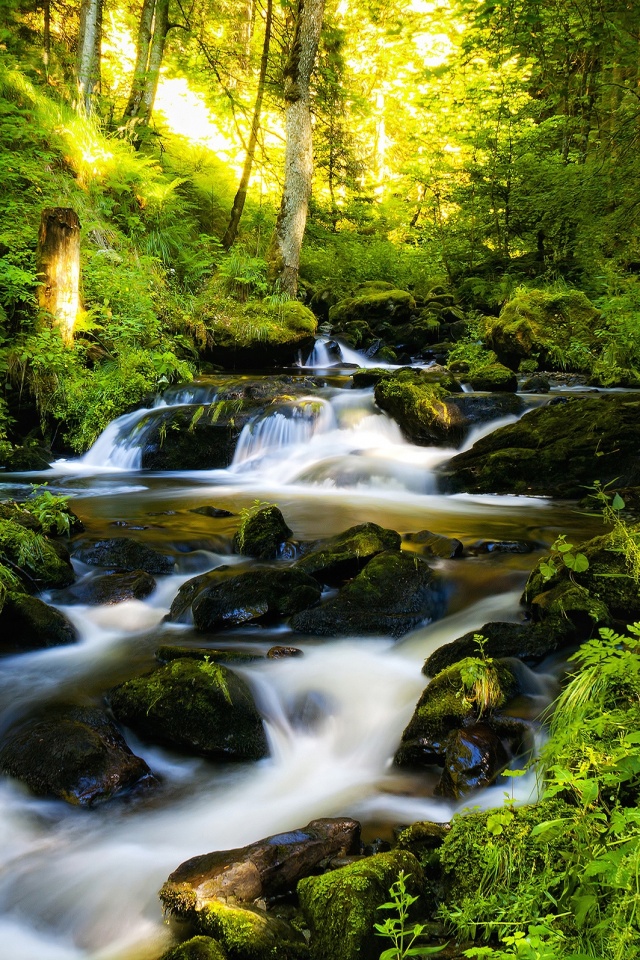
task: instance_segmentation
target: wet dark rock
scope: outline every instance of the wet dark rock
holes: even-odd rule
[[[467,394],[450,397],[448,401],[449,405],[455,405],[459,414],[464,418],[465,428],[465,436],[472,427],[499,419],[508,416],[520,416],[526,408],[526,403],[521,397],[513,393],[477,394]]]
[[[201,575],[183,585],[171,608],[169,619],[188,619],[187,603],[191,603],[191,616],[197,630],[208,632],[249,622],[271,623],[305,609],[320,601],[321,589],[317,581],[295,568],[269,567],[260,567],[240,572],[234,567],[223,566],[207,574]]]
[[[466,550],[473,555],[490,554],[527,554],[538,548],[540,545],[531,541],[497,541],[481,540],[469,545]]]
[[[445,608],[445,592],[442,582],[423,560],[397,551],[387,551],[373,557],[360,573],[340,590],[338,596],[311,610],[307,610],[291,618],[290,624],[293,629],[302,633],[324,636],[390,635],[397,639],[420,624],[442,615]]]
[[[300,903],[311,934],[309,948],[311,960],[325,960],[338,957],[342,960],[378,960],[381,950],[381,940],[374,932],[374,923],[380,921],[379,905],[387,901],[390,886],[397,881],[399,873],[404,872],[408,894],[421,898],[419,908],[422,916],[433,904],[424,904],[425,877],[418,860],[407,850],[396,850],[378,854],[320,876],[303,879],[298,886]],[[411,911],[408,923],[417,918],[417,913]]]
[[[246,514],[242,519],[234,540],[236,548],[240,554],[264,560],[275,559],[284,543],[292,534],[279,508],[274,505],[266,505]]]
[[[22,580],[26,589],[32,592],[48,588],[64,587],[74,582],[75,574],[70,562],[69,553],[62,543],[51,540],[15,521],[0,519],[0,562],[8,566]]]
[[[468,382],[474,390],[492,392],[498,392],[515,393],[518,388],[518,381],[514,372],[502,364],[494,363],[473,370],[466,378]]]
[[[74,556],[85,564],[104,567],[116,572],[127,572],[142,571],[152,575],[165,575],[173,572],[175,565],[174,558],[166,555],[132,538],[124,537],[94,541],[81,541],[75,545]]]
[[[165,743],[192,753],[223,760],[258,760],[268,752],[265,730],[246,682],[221,664],[184,658],[171,661],[153,672],[125,682],[109,692],[107,699],[116,718],[139,735],[155,742]]]
[[[438,468],[441,488],[446,492],[513,493],[571,498],[583,496],[585,488],[599,480],[604,486],[615,480],[619,486],[634,485],[640,472],[640,400],[632,396],[609,395],[596,398],[573,398],[563,405],[549,405],[535,409],[516,423],[503,427],[480,440],[469,450],[459,454]]]
[[[442,671],[467,657],[478,656],[479,647],[475,637],[480,634],[484,639],[483,650],[485,657],[495,658],[515,657],[527,663],[536,663],[557,650],[574,642],[574,632],[569,622],[565,621],[558,629],[551,630],[542,625],[529,623],[490,622],[485,624],[476,631],[471,631],[459,638],[438,648],[425,662],[422,672],[428,676],[434,677]]]
[[[18,446],[5,456],[0,464],[0,469],[12,472],[28,472],[41,471],[49,469],[54,458],[50,451],[39,447],[29,446]]]
[[[303,656],[303,651],[296,647],[288,646],[273,646],[267,652],[267,658],[276,660]]]
[[[192,928],[216,940],[232,960],[303,960],[308,960],[308,950],[304,934],[291,924],[255,906],[235,904],[212,899],[202,910],[193,912],[189,917]]]
[[[231,517],[235,515],[230,511],[210,505],[204,505],[193,509],[192,508],[191,512],[209,517],[215,519]]]
[[[469,727],[452,731],[446,739],[444,769],[441,779],[435,789],[436,795],[456,800],[462,798],[472,791],[489,786],[506,767],[510,758],[499,737],[488,724],[476,723]]]
[[[457,662],[436,675],[423,692],[416,706],[413,716],[402,734],[401,743],[393,761],[399,766],[429,766],[435,763],[443,763],[446,754],[448,738],[452,731],[468,727],[482,719],[486,724],[494,712],[505,705],[518,691],[518,682],[508,662],[496,660],[486,665],[492,685],[492,701],[488,705],[478,702],[475,690],[464,682],[463,671],[469,672],[471,668],[483,666],[484,662],[476,657]]]
[[[230,899],[245,903],[294,891],[299,880],[315,872],[319,865],[330,858],[350,853],[359,842],[360,825],[357,821],[346,818],[313,820],[304,827],[271,836],[242,848],[214,852],[195,857],[181,864],[170,876],[160,891],[160,897],[166,910],[179,916],[186,916],[192,911],[200,911],[212,901]]]
[[[440,385],[431,381],[418,371],[400,372],[396,375],[381,379],[374,388],[374,395],[377,405],[396,420],[407,439],[419,445],[457,445],[465,434],[464,418],[456,406],[450,404]]]
[[[551,385],[549,379],[545,376],[541,374],[536,374],[526,379],[520,386],[520,392],[525,393],[545,394],[549,392]]]
[[[313,347],[318,322],[312,311],[300,301],[292,300],[280,305],[277,311],[260,301],[250,300],[243,304],[233,303],[231,315],[227,316],[219,311],[219,293],[208,292],[207,314],[212,309],[214,316],[210,318],[205,315],[203,319],[209,325],[210,343],[200,349],[200,360],[220,365],[227,370],[254,370],[258,369],[292,367],[299,359],[300,355],[307,356]]]
[[[406,291],[394,289],[379,289],[369,290],[365,289],[356,291],[354,296],[341,300],[330,308],[328,314],[329,322],[338,330],[351,321],[363,320],[371,324],[374,329],[378,327],[381,321],[398,325],[411,317],[416,309],[416,304],[412,295]]]
[[[78,636],[76,629],[64,614],[37,598],[27,595],[12,593],[7,596],[0,612],[0,652],[11,653],[58,646],[77,642]]]
[[[160,960],[228,960],[228,955],[224,949],[215,939],[205,936],[196,936],[182,943],[163,954]]]
[[[65,602],[74,602],[92,605],[115,604],[128,600],[135,599],[141,600],[149,596],[156,587],[156,581],[151,575],[141,570],[137,570],[129,573],[119,573],[107,574],[83,580],[75,584],[65,592]]]
[[[305,545],[303,557],[296,564],[294,568],[313,577],[320,583],[332,586],[337,586],[354,577],[369,561],[372,557],[386,550],[400,550],[401,537],[396,531],[368,522],[350,528],[342,533],[330,538]]]
[[[417,821],[400,831],[396,839],[396,848],[409,851],[416,857],[423,867],[434,868],[434,851],[438,850],[442,845],[449,829],[448,824],[437,823],[429,821]]]
[[[177,659],[190,659],[207,662],[220,663],[249,663],[264,659],[263,653],[252,653],[229,649],[224,650],[202,647],[190,647],[164,644],[157,649],[154,655],[157,660],[163,664]]]
[[[411,544],[412,548],[424,555],[445,559],[451,559],[461,557],[463,550],[463,545],[460,540],[433,533],[427,530],[423,530],[406,534],[403,539],[406,543]]]
[[[153,412],[142,425],[145,430],[145,442],[141,457],[141,465],[143,469],[158,471],[205,470],[226,468],[231,464],[239,436],[244,425],[248,423],[260,405],[251,401],[245,404],[245,408],[236,408],[235,412],[212,422],[211,415],[204,415],[194,424],[195,413],[202,407],[169,408],[160,414]]]
[[[59,797],[74,805],[91,805],[108,800],[118,793],[142,783],[151,783],[153,779],[147,764],[131,752],[117,729],[102,711],[94,708],[71,706],[50,706],[46,712],[29,718],[5,734],[0,749],[0,767],[7,773],[25,782],[36,795]]]

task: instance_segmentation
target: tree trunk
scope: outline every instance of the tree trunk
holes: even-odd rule
[[[247,146],[245,160],[239,186],[235,196],[229,223],[222,240],[222,244],[225,250],[230,249],[236,238],[246,198],[259,133],[261,112],[266,78],[272,23],[272,0],[267,0],[264,38],[260,66],[258,85],[252,120],[251,131]]]
[[[80,221],[74,210],[60,207],[43,209],[37,248],[37,270],[43,280],[38,290],[39,307],[52,317],[54,325],[59,327],[63,341],[69,345],[73,339],[73,331],[80,306],[79,288],[80,276]]]
[[[48,80],[50,59],[51,43],[51,7],[50,0],[43,0],[43,63],[45,70],[45,76]]]
[[[324,0],[297,0],[294,37],[285,73],[286,124],[285,179],[282,199],[271,254],[272,268],[283,292],[295,298],[297,290],[300,253],[306,224],[313,169],[312,137],[309,84],[319,42],[324,10]]]
[[[80,23],[76,67],[78,94],[77,111],[86,115],[90,115],[92,110],[92,99],[95,89],[99,86],[100,74],[101,46],[103,0],[83,0],[80,13]]]
[[[146,74],[138,115],[139,120],[143,125],[147,125],[151,117],[156,96],[166,39],[169,27],[169,0],[156,0],[153,27],[153,33],[150,45],[148,67]]]
[[[123,123],[137,117],[144,90],[145,81],[147,73],[153,22],[156,0],[144,0],[141,15],[136,48],[136,59],[131,89],[128,102],[123,115]]]

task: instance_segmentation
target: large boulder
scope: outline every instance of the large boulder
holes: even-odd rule
[[[406,850],[396,850],[369,857],[319,876],[306,878],[298,884],[299,901],[311,934],[309,945],[311,960],[377,960],[386,944],[375,934],[374,923],[382,923],[386,917],[377,909],[388,900],[390,887],[397,881],[400,873],[404,872],[407,892],[417,898],[424,892],[424,873],[417,859]],[[416,915],[412,909],[410,920]]]
[[[176,559],[130,537],[118,537],[93,541],[77,541],[74,551],[74,556],[85,564],[103,567],[115,572],[143,572],[153,575],[164,575],[173,573]]]
[[[25,594],[11,593],[6,597],[0,613],[0,649],[4,654],[58,646],[77,642],[78,636],[76,629],[64,614],[37,598]]]
[[[518,388],[518,379],[512,370],[500,363],[494,363],[473,369],[467,376],[466,380],[474,390],[492,392],[498,392],[515,393]]]
[[[299,359],[300,354],[307,355],[312,348],[317,327],[316,317],[310,309],[298,301],[293,300],[281,304],[275,309],[261,302],[249,301],[243,304],[227,300],[221,309],[219,294],[206,292],[207,302],[203,303],[199,311],[206,328],[207,343],[200,351],[201,360],[232,370],[262,369],[266,367],[278,367],[293,366]]]
[[[199,933],[215,939],[222,947],[230,960],[308,960],[308,949],[304,935],[292,925],[256,906],[211,900],[201,910],[186,913],[190,923]]]
[[[92,605],[115,604],[133,599],[143,600],[152,593],[156,586],[156,581],[150,574],[139,569],[128,573],[112,573],[84,579],[71,586],[64,594],[64,601]]]
[[[397,375],[381,378],[374,388],[374,396],[377,404],[398,422],[405,436],[413,443],[420,445],[458,445],[465,433],[465,425],[464,418],[455,404],[451,403],[444,388],[438,383],[433,383],[427,376],[415,371],[400,371]]]
[[[604,486],[615,480],[619,487],[633,486],[640,472],[640,400],[632,396],[609,395],[596,398],[574,398],[564,403],[536,408],[517,422],[503,427],[478,441],[471,449],[457,455],[438,468],[441,488],[446,492],[513,493],[570,498],[583,497],[585,488],[598,481]]]
[[[319,601],[322,589],[316,580],[295,568],[270,566],[253,568],[239,572],[236,567],[222,566],[207,574],[201,575],[183,584],[171,607],[169,618],[175,620],[191,620],[198,631],[209,632],[251,622],[268,624],[306,609]]]
[[[139,735],[152,741],[165,743],[192,753],[222,760],[256,760],[266,756],[268,749],[263,723],[246,682],[223,665],[206,660],[176,659],[150,673],[127,681],[109,692],[107,700],[116,718]]]
[[[72,804],[86,806],[108,800],[115,795],[138,784],[151,783],[153,779],[147,764],[133,754],[112,722],[100,709],[62,705],[49,707],[44,711],[25,720],[5,734],[0,749],[0,769],[26,783],[39,796],[56,796]]]
[[[293,892],[299,880],[315,872],[322,862],[353,852],[359,841],[360,827],[357,821],[345,818],[315,820],[301,828],[271,836],[241,848],[214,852],[194,857],[180,865],[170,876],[160,891],[160,897],[166,910],[183,916],[190,911],[200,911],[213,900],[230,900],[247,903]]]
[[[426,660],[422,672],[430,677],[434,677],[442,671],[468,657],[477,656],[479,651],[477,636],[483,637],[482,649],[485,657],[496,658],[515,657],[527,663],[535,664],[564,646],[573,642],[574,634],[569,623],[566,621],[553,631],[541,624],[500,622],[488,622],[476,631],[471,631],[459,638],[438,648]]]
[[[516,371],[521,361],[534,357],[543,369],[584,369],[592,353],[598,348],[597,334],[603,323],[602,316],[584,294],[576,290],[557,292],[532,290],[519,293],[504,305],[499,317],[488,321],[486,332],[486,344],[495,352],[500,362]]]
[[[413,297],[409,292],[397,289],[360,289],[351,297],[343,299],[329,309],[329,321],[334,327],[339,329],[350,322],[359,320],[368,322],[374,330],[382,322],[397,325],[401,324],[412,317],[416,310],[416,303]]]
[[[373,557],[356,577],[344,586],[336,597],[313,609],[304,611],[292,617],[289,623],[293,629],[302,633],[320,636],[387,635],[398,638],[417,626],[442,615],[445,607],[445,590],[439,578],[422,559],[396,551],[386,551]]]
[[[264,560],[275,559],[287,539],[292,536],[292,531],[288,526],[279,508],[273,504],[268,504],[249,511],[241,517],[240,524],[235,536],[234,543],[240,554]]]
[[[0,563],[7,565],[19,577],[30,592],[50,588],[64,587],[74,582],[75,574],[71,565],[68,552],[62,544],[51,540],[15,521],[0,519]]]
[[[336,536],[305,545],[302,558],[296,564],[295,568],[311,576],[324,585],[337,586],[356,576],[372,557],[386,550],[400,550],[401,537],[396,531],[382,527],[372,522],[366,522],[352,527]]]

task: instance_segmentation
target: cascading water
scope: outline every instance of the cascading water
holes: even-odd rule
[[[262,660],[237,668],[250,684],[267,727],[271,756],[257,763],[226,767],[126,738],[162,782],[150,795],[88,811],[35,797],[9,777],[0,780],[0,908],[0,944],[12,960],[156,960],[170,937],[163,923],[156,892],[171,871],[190,856],[244,844],[322,816],[350,815],[366,824],[391,824],[422,819],[448,820],[455,806],[431,797],[428,782],[392,767],[391,758],[426,681],[420,667],[433,650],[490,620],[518,620],[518,598],[534,556],[499,554],[438,563],[451,586],[450,612],[443,620],[417,629],[394,645],[387,637],[318,642],[291,635],[286,628],[249,628],[208,638],[213,643],[264,652],[275,643],[296,643],[305,655],[285,660]],[[73,507],[96,537],[131,532],[176,555],[176,573],[161,578],[151,597],[110,606],[66,605],[63,609],[79,630],[80,643],[4,659],[0,681],[1,722],[5,728],[28,707],[55,697],[100,703],[102,693],[124,677],[152,669],[158,644],[189,642],[192,628],[163,620],[181,583],[193,575],[241,559],[230,554],[234,520],[211,519],[193,509],[209,503],[237,512],[254,498],[276,500],[299,541],[330,535],[369,519],[403,532],[427,529],[472,542],[484,538],[550,542],[559,528],[568,533],[585,521],[540,500],[522,498],[442,497],[437,492],[431,468],[454,451],[414,447],[404,440],[396,424],[375,408],[371,391],[328,387],[309,397],[291,400],[244,428],[230,469],[157,476],[134,473],[146,418],[165,414],[171,407],[215,402],[216,392],[202,387],[167,394],[155,407],[116,420],[82,460],[58,465],[47,478],[53,490],[74,495]],[[522,669],[522,681],[542,707],[553,695],[554,677]],[[503,788],[498,786],[472,799],[475,805],[502,803]],[[525,777],[515,783],[521,799],[531,796],[533,784]],[[128,470],[132,481],[124,492],[121,477],[108,478],[113,469]],[[228,554],[209,544],[211,534],[228,543]],[[92,577],[90,569],[78,566],[79,575]]]

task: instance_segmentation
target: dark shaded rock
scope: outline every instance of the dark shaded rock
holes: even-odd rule
[[[293,629],[303,633],[324,636],[390,635],[396,639],[423,622],[441,616],[445,607],[445,592],[442,582],[423,560],[400,552],[388,551],[374,556],[358,575],[339,591],[338,596],[312,610],[307,610],[291,618],[290,624]]]
[[[0,562],[10,567],[14,573],[18,575],[30,592],[50,588],[64,587],[74,582],[75,574],[71,565],[68,552],[62,544],[48,539],[36,532],[14,521],[0,519]]]
[[[2,501],[0,504],[0,519],[13,521],[23,527],[37,533],[42,533],[42,528],[40,523],[34,515],[20,504],[15,501]]]
[[[518,390],[518,381],[514,372],[502,364],[498,363],[493,363],[473,370],[467,377],[467,381],[475,391],[499,392],[514,393]]]
[[[75,584],[65,592],[65,602],[75,602],[92,605],[114,604],[133,599],[141,600],[149,596],[156,587],[156,581],[151,575],[141,570],[137,570],[130,573],[116,573],[99,576],[83,580]]]
[[[256,760],[266,755],[268,751],[264,728],[248,686],[242,679],[222,665],[209,661],[198,661],[186,658],[172,661],[149,674],[127,681],[109,692],[107,699],[117,719],[140,735],[156,742],[166,743],[196,754],[224,760]]]
[[[267,658],[276,660],[294,657],[298,657],[303,656],[303,651],[298,648],[290,646],[273,646],[267,652]]]
[[[400,872],[404,872],[408,894],[418,897],[424,893],[424,873],[417,859],[406,850],[395,850],[387,853],[381,853],[317,877],[310,877],[299,882],[298,891],[301,906],[311,933],[309,945],[311,960],[326,960],[336,958],[340,960],[378,960],[381,952],[381,939],[375,935],[374,922],[382,922],[378,906],[387,901],[389,888],[397,881]],[[424,917],[425,904],[421,902],[415,909]],[[413,910],[408,921],[417,918]]]
[[[406,534],[403,539],[419,552],[428,556],[449,559],[460,557],[463,551],[463,545],[460,540],[433,533],[427,530],[423,530]]]
[[[445,762],[442,777],[435,789],[436,795],[457,800],[474,790],[489,786],[508,764],[510,758],[499,737],[488,724],[476,723],[469,727],[452,731],[447,738],[445,746]]]
[[[161,645],[155,652],[155,657],[159,662],[164,663],[180,659],[192,659],[206,662],[210,661],[214,663],[246,663],[264,659],[264,655],[260,653],[252,653],[234,650],[223,650],[208,648],[198,648],[174,645]]]
[[[538,548],[541,545],[530,541],[492,541],[482,540],[468,546],[467,548],[468,552],[474,555],[487,554],[499,554],[503,553],[514,554],[527,554]]]
[[[107,800],[139,783],[152,780],[151,772],[144,761],[133,754],[114,725],[102,711],[92,708],[72,706],[50,706],[45,713],[31,717],[5,735],[0,750],[0,767],[7,773],[23,781],[38,795],[59,797],[74,805],[90,805]]]
[[[431,870],[437,863],[437,859],[434,855],[434,851],[438,850],[442,845],[449,828],[448,824],[437,823],[429,821],[417,821],[401,831],[398,835],[396,841],[396,848],[402,850],[409,850],[418,860],[422,866]]]
[[[8,595],[0,612],[0,650],[5,653],[10,653],[58,646],[77,642],[78,636],[76,629],[64,614],[35,597],[14,593]]]
[[[191,512],[209,517],[215,519],[231,517],[235,515],[230,511],[210,505],[204,505],[193,509],[192,508]]]
[[[105,567],[117,572],[126,572],[143,571],[148,574],[163,575],[172,573],[175,565],[174,558],[166,555],[134,539],[127,537],[121,537],[96,541],[82,541],[75,545],[74,556],[85,564]]]
[[[619,486],[634,485],[640,472],[640,400],[632,396],[609,395],[596,398],[572,398],[566,404],[545,406],[533,410],[516,423],[503,427],[480,440],[471,449],[456,456],[438,468],[441,488],[447,492],[514,493],[561,497],[582,497],[585,489],[597,480],[605,486],[615,480]]]
[[[553,652],[574,642],[575,634],[569,622],[565,621],[564,625],[559,625],[560,629],[551,630],[539,624],[523,624],[504,622],[488,622],[476,631],[472,631],[453,641],[440,647],[426,659],[422,672],[428,676],[434,677],[442,671],[467,657],[478,656],[479,648],[475,636],[480,635],[484,638],[483,651],[485,656],[491,658],[515,657],[527,663],[537,663]]]
[[[250,512],[242,518],[234,541],[236,548],[240,554],[265,560],[276,558],[282,546],[287,539],[292,536],[292,532],[286,523],[280,509],[274,505],[269,505]]]
[[[489,422],[508,416],[520,416],[526,408],[526,403],[521,397],[511,393],[497,393],[489,395],[463,394],[454,396],[449,398],[448,403],[455,406],[465,422],[465,434],[474,426]]]
[[[185,618],[184,608],[185,600],[190,596],[193,622],[197,630],[208,632],[253,621],[264,623],[273,622],[308,608],[319,601],[322,589],[316,580],[293,568],[261,567],[238,573],[234,567],[224,567],[196,578],[183,586],[170,610],[169,619]]]
[[[401,371],[397,375],[381,379],[374,388],[374,396],[377,404],[397,421],[407,439],[419,445],[455,445],[461,441],[465,432],[464,418],[457,406],[451,403],[439,384],[431,382],[421,373],[413,371],[405,373]]]
[[[400,746],[394,758],[396,764],[402,766],[421,766],[442,763],[446,753],[448,738],[451,732],[471,725],[482,719],[486,724],[497,709],[505,705],[518,691],[518,683],[508,663],[499,660],[486,662],[476,657],[471,657],[458,662],[437,674],[421,695],[413,715],[402,736]],[[488,682],[491,690],[490,700],[483,702],[479,691],[469,679],[480,668],[482,675]]]
[[[373,556],[386,550],[400,550],[401,536],[395,531],[369,522],[354,526],[336,536],[305,546],[304,556],[296,563],[295,568],[313,577],[322,584],[337,586],[354,577]]]
[[[316,819],[304,827],[272,836],[242,848],[214,852],[195,857],[181,864],[170,876],[160,891],[160,897],[166,910],[182,916],[193,910],[200,911],[212,901],[229,899],[246,903],[262,898],[269,898],[293,891],[300,879],[314,873],[321,863],[335,856],[344,856],[353,850],[359,842],[360,826],[354,819]]]
[[[20,446],[15,448],[7,455],[2,459],[1,468],[8,471],[15,472],[29,472],[46,470],[50,468],[53,457],[49,451],[39,447],[29,446]]]
[[[541,374],[535,374],[527,379],[520,385],[520,392],[527,393],[545,394],[549,392],[551,386],[548,378]]]
[[[215,939],[205,936],[196,936],[182,943],[163,954],[160,960],[228,960],[228,955],[224,949]]]

